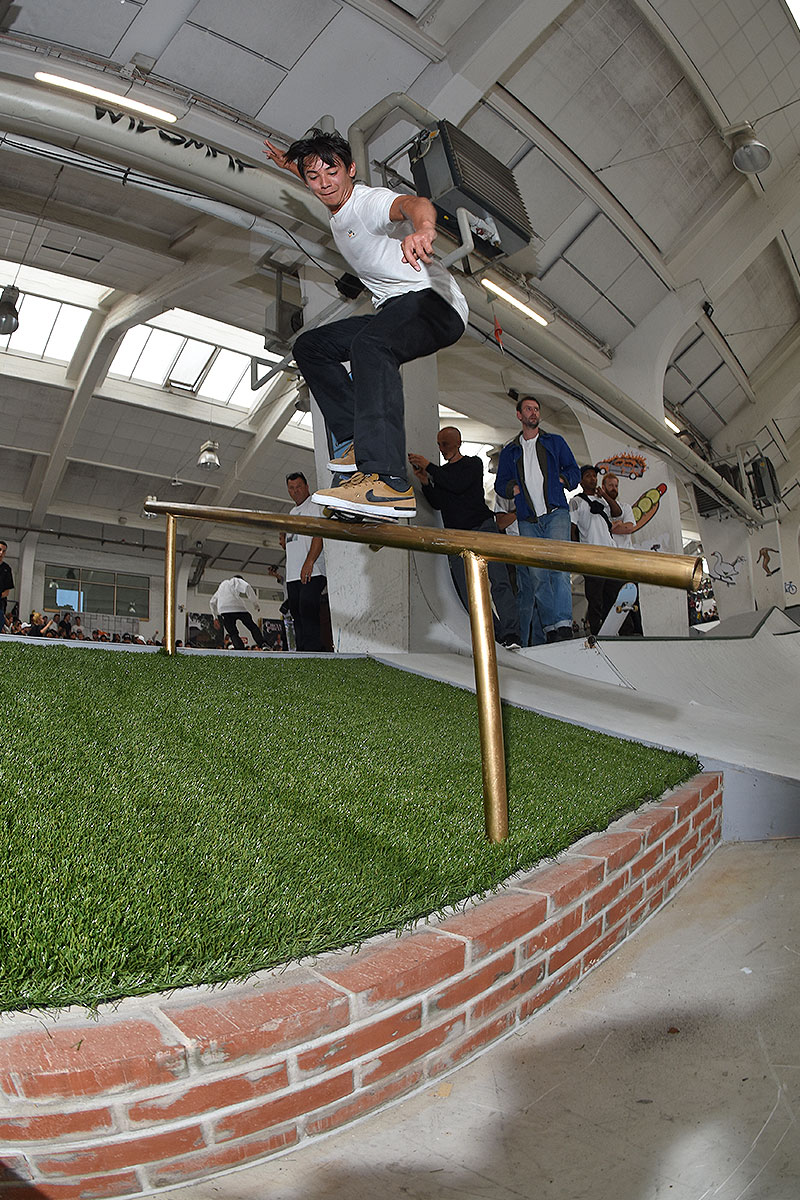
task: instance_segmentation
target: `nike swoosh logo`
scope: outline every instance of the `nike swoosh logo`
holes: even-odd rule
[[[402,497],[395,493],[380,495],[377,494],[371,489],[366,492],[366,501],[380,503],[391,503],[410,504],[414,502],[411,497]]]

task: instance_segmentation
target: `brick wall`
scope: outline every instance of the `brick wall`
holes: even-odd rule
[[[373,939],[357,952],[343,951],[222,989],[191,989],[106,1006],[95,1020],[68,1011],[51,1020],[9,1015],[0,1026],[0,1196],[24,1200],[66,1200],[133,1195],[212,1175],[238,1164],[264,1158],[353,1120],[425,1085],[508,1033],[577,981],[663,903],[720,840],[722,777],[708,773],[575,845],[556,861],[514,878],[509,887],[465,911],[406,934]]]

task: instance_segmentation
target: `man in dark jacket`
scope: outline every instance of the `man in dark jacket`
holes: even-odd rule
[[[571,538],[569,507],[564,488],[574,489],[580,481],[579,466],[562,436],[540,430],[540,403],[532,395],[520,395],[515,409],[522,428],[520,435],[504,447],[500,454],[495,489],[499,496],[514,500],[520,535],[569,542]],[[569,571],[556,571],[539,568],[518,568],[520,621],[523,631],[530,623],[534,601],[541,615],[542,624],[548,642],[572,638],[572,598]]]
[[[434,464],[421,455],[412,453],[407,456],[430,504],[440,511],[444,528],[498,532],[494,517],[486,503],[483,485],[483,464],[477,456],[466,456],[461,453],[461,433],[456,427],[444,427],[438,434],[437,443],[445,463],[441,466]],[[492,598],[496,610],[495,639],[507,648],[520,648],[520,639],[517,606],[505,563],[489,561],[488,568]],[[463,604],[468,609],[465,569],[460,555],[450,555],[449,559],[454,582]]]

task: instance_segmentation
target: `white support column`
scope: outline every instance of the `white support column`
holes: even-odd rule
[[[604,374],[652,415],[663,420],[663,381],[671,353],[681,337],[700,314],[704,294],[698,285],[690,285],[665,298],[617,348],[612,363]],[[633,505],[641,496],[648,497],[656,506],[656,511],[633,539],[640,549],[660,548],[663,552],[682,553],[680,512],[675,473],[670,462],[647,448],[630,444],[606,425],[601,441],[599,461],[610,454],[630,452],[640,454],[646,465],[645,474],[628,480],[620,470],[620,497]],[[685,594],[671,589],[644,586],[640,589],[643,629],[647,636],[683,636],[688,634],[688,608]]]
[[[33,605],[34,570],[39,533],[28,532],[23,535],[20,541],[18,576],[16,580],[16,596],[19,606],[19,613],[21,621],[27,621]]]

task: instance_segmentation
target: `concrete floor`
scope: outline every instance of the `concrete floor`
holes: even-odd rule
[[[562,997],[517,1033],[418,1096],[287,1156],[201,1184],[159,1195],[177,1200],[530,1200],[796,1200],[800,1192],[800,840],[723,845],[669,905],[571,993]]]

